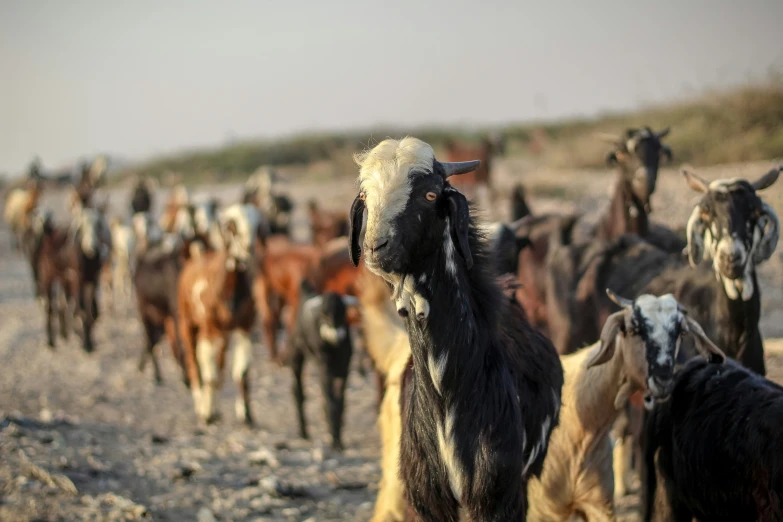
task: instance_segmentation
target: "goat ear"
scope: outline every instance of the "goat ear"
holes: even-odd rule
[[[362,244],[364,239],[365,229],[364,217],[366,208],[365,202],[361,195],[357,195],[351,207],[349,218],[350,242],[350,257],[354,266],[358,266],[362,251]]]
[[[670,127],[667,127],[662,130],[655,133],[656,136],[659,140],[663,138],[668,135],[670,131]]]
[[[709,183],[704,179],[692,172],[683,168],[681,172],[685,178],[687,183],[691,189],[697,192],[703,193],[707,193],[709,189]]]
[[[693,336],[695,342],[695,346],[698,352],[706,359],[711,362],[723,363],[726,359],[725,355],[706,335],[699,323],[684,313],[682,321],[682,327]]]
[[[694,209],[688,221],[686,230],[687,244],[687,249],[689,261],[692,267],[696,267],[703,259],[704,253],[704,236],[706,229],[706,225],[702,217],[702,210],[699,204]]]
[[[615,350],[615,346],[616,336],[624,330],[626,311],[619,311],[609,316],[604,325],[601,335],[597,352],[587,361],[587,368],[603,364],[607,362],[613,357]]]
[[[464,195],[455,189],[448,187],[443,191],[447,194],[448,211],[452,237],[456,244],[457,249],[465,262],[467,270],[470,270],[473,265],[473,261],[468,238],[470,219],[468,202]]]
[[[767,260],[771,257],[777,246],[780,234],[780,223],[777,215],[770,205],[766,203],[762,203],[762,215],[757,223],[757,227],[761,233],[761,237],[755,246],[753,253],[753,260],[754,264],[759,264]]]
[[[617,164],[618,162],[618,158],[616,150],[611,152],[606,155],[606,162],[608,166],[613,166]]]

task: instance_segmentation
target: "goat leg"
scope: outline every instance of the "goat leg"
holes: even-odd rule
[[[307,429],[306,420],[304,410],[304,401],[305,399],[303,387],[303,370],[305,359],[304,354],[301,350],[294,348],[295,351],[291,353],[290,362],[294,377],[293,392],[297,413],[299,430],[299,434],[302,439],[309,440]]]
[[[234,333],[232,371],[233,377],[238,389],[238,393],[235,406],[237,418],[242,421],[248,426],[253,425],[253,420],[250,410],[248,373],[252,357],[252,344],[250,338],[249,332],[240,330]]]
[[[55,348],[54,320],[53,299],[53,288],[51,283],[49,283],[46,288],[45,307],[46,320],[47,340],[48,346],[51,350]]]

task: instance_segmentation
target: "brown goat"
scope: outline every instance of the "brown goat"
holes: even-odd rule
[[[279,352],[277,342],[277,332],[281,322],[282,307],[289,306],[288,315],[285,321],[288,340],[294,330],[296,319],[295,311],[299,308],[300,288],[302,282],[312,270],[318,260],[319,250],[314,246],[293,243],[284,236],[273,236],[267,243],[265,251],[258,260],[256,267],[257,271],[254,282],[254,291],[262,321],[263,328],[270,352],[270,357],[280,365],[284,358]]]
[[[308,201],[308,209],[312,230],[312,242],[317,246],[321,247],[331,240],[348,234],[348,216],[346,212],[338,212],[325,210],[319,207],[315,200]]]
[[[247,424],[253,424],[249,406],[249,387],[248,374],[252,351],[250,331],[255,321],[256,309],[252,291],[255,264],[254,253],[257,241],[263,244],[266,227],[261,225],[261,217],[255,208],[249,205],[235,205],[228,208],[223,216],[223,231],[226,247],[223,251],[209,252],[197,258],[191,258],[183,267],[178,286],[178,303],[179,325],[188,375],[197,415],[204,422],[209,422],[215,418],[214,396],[220,385],[220,379],[230,338],[233,332],[234,357],[232,372],[239,394],[236,400],[236,414]]]

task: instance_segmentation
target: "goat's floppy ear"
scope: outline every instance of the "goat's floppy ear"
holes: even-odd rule
[[[780,234],[780,223],[777,215],[770,205],[766,203],[762,203],[763,207],[762,215],[757,224],[761,234],[761,237],[755,247],[753,254],[753,260],[754,264],[759,264],[767,260],[771,257],[777,246]]]
[[[709,189],[709,184],[707,181],[696,174],[686,169],[682,169],[681,172],[685,178],[688,184],[691,189],[697,192],[703,193],[707,193]]]
[[[354,266],[358,266],[362,251],[362,243],[364,238],[365,228],[364,217],[366,206],[361,194],[356,196],[351,208],[349,217],[350,243],[350,257]]]
[[[702,217],[702,209],[700,205],[697,205],[692,212],[687,224],[686,234],[687,242],[687,249],[689,261],[692,267],[696,267],[702,260],[704,255],[704,236],[706,229],[706,225]]]
[[[721,363],[725,362],[726,358],[725,354],[708,338],[697,321],[683,313],[682,326],[686,331],[690,332],[694,339],[695,346],[699,353],[706,359],[711,362],[716,362]]]
[[[457,249],[465,262],[467,270],[470,270],[473,265],[473,261],[468,238],[470,218],[468,202],[464,195],[452,187],[448,187],[443,191],[447,195],[448,211],[452,237],[456,244]]]
[[[615,350],[615,343],[616,337],[620,332],[624,330],[626,312],[622,310],[609,316],[604,325],[601,335],[597,352],[587,361],[587,368],[603,364],[607,362],[613,357]]]

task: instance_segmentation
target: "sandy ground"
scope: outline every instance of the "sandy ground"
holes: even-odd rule
[[[96,354],[84,355],[73,337],[52,353],[44,347],[43,316],[32,297],[32,286],[26,261],[10,249],[7,229],[0,229],[0,491],[0,520],[199,520],[342,521],[370,519],[380,473],[378,432],[375,423],[375,395],[373,383],[353,371],[349,380],[344,455],[333,455],[325,447],[325,431],[320,394],[311,375],[306,393],[313,442],[297,440],[289,371],[269,364],[264,346],[257,342],[252,370],[252,405],[258,424],[253,430],[235,424],[231,406],[235,392],[228,378],[220,397],[221,423],[204,429],[197,427],[191,401],[165,345],[160,356],[165,383],[155,387],[150,373],[141,376],[135,366],[143,336],[132,303],[121,304],[115,313],[104,312],[96,328]],[[498,165],[500,193],[516,178],[528,185],[533,212],[578,208],[595,211],[605,200],[611,172],[597,173],[533,170],[522,162],[506,161]],[[778,252],[760,271],[763,293],[762,331],[765,337],[783,337],[783,256]],[[684,224],[696,199],[674,171],[662,172],[654,201],[654,218],[670,225]],[[351,179],[325,184],[298,183],[284,188],[300,203],[315,195],[325,207],[347,209],[355,193]],[[714,168],[702,172],[707,178],[761,175],[771,163]],[[215,195],[226,203],[238,199],[239,188],[222,186],[198,189],[193,196]],[[770,377],[783,382],[783,350],[779,348],[768,354]],[[113,212],[127,218],[127,189],[114,189],[110,193]],[[765,198],[783,216],[783,182],[765,192]],[[636,497],[628,497],[619,507],[620,521],[635,521]],[[44,200],[64,220],[63,193],[47,195]],[[298,237],[307,238],[303,210],[295,215]],[[493,218],[505,218],[505,204],[488,213]]]

